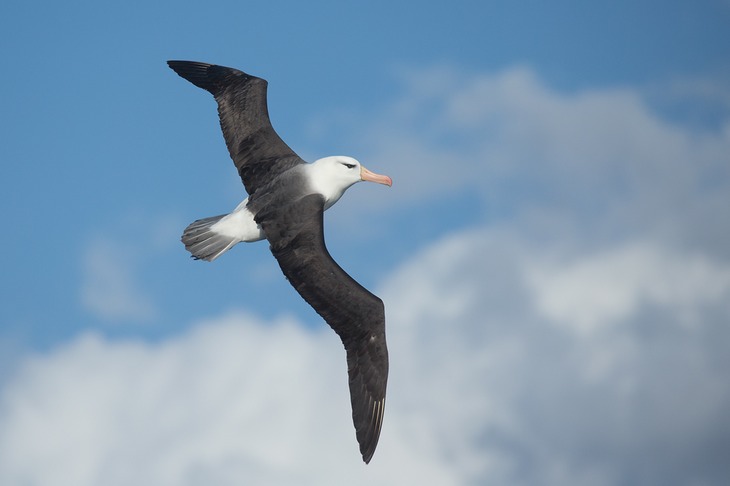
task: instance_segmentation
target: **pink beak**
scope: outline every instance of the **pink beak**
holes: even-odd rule
[[[388,176],[377,174],[370,171],[361,165],[361,180],[374,182],[386,185],[390,187],[392,184],[392,179]]]

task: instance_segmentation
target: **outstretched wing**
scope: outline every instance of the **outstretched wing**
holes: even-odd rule
[[[350,277],[331,257],[325,246],[323,231],[324,200],[320,194],[312,194],[284,205],[260,210],[256,216],[256,222],[260,224],[270,243],[271,250],[288,280],[304,299],[318,312],[340,337],[346,350],[353,420],[363,460],[368,464],[376,448],[382,426],[388,370],[388,356],[385,337],[385,319],[383,302]]]
[[[267,105],[267,82],[263,79],[249,75],[237,69],[197,62],[185,61],[168,61],[168,65],[179,75],[193,84],[210,92],[217,102],[221,128],[230,154],[247,191],[251,196],[258,189],[286,170],[303,162],[301,158],[280,138],[271,125]]]

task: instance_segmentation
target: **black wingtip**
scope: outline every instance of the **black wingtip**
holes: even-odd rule
[[[179,74],[184,77],[184,73],[195,72],[205,73],[210,66],[212,66],[211,64],[199,62],[192,61],[176,60],[168,60],[167,63],[169,67]]]
[[[168,60],[167,65],[180,76],[193,84],[214,94],[218,91],[220,87],[219,76],[212,76],[210,69],[214,65],[200,62],[176,60]]]
[[[255,80],[264,81],[234,68],[200,62],[177,60],[168,60],[166,64],[180,76],[197,86],[217,96],[231,85],[242,82],[247,83]]]
[[[375,447],[372,447],[365,450],[366,451],[361,450],[362,458],[365,464],[369,464],[373,456],[375,451]]]
[[[385,411],[388,364],[387,351],[385,344],[384,333],[380,332],[381,339],[376,339],[376,334],[371,335],[369,339],[363,340],[358,343],[349,342],[349,346],[346,346],[347,352],[349,383],[353,422],[355,429],[355,433],[363,461],[367,464],[371,461],[378,444],[382,428]],[[379,313],[383,312],[381,303]]]
[[[371,461],[378,444],[383,422],[385,403],[385,398],[377,401],[370,401],[365,410],[367,410],[366,415],[371,416],[363,424],[363,416],[359,414],[357,418],[352,414],[356,422],[362,424],[361,428],[356,428],[356,435],[360,448],[363,461],[367,464]]]

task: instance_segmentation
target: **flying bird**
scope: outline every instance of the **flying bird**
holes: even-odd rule
[[[325,245],[323,229],[323,212],[336,203],[349,187],[360,181],[369,181],[392,186],[392,178],[371,172],[352,157],[329,156],[307,164],[278,136],[270,122],[267,105],[267,81],[228,67],[189,61],[168,61],[168,65],[180,76],[212,94],[217,102],[220,124],[228,150],[248,195],[231,213],[197,220],[184,229],[182,241],[194,259],[213,261],[238,243],[268,240],[271,251],[288,281],[341,338],[346,351],[353,422],[364,463],[369,463],[377,446],[383,421],[388,370],[388,357],[385,335],[384,303],[347,274],[332,258]]]

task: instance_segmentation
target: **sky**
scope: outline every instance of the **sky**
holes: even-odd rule
[[[727,0],[578,2],[500,1],[380,2],[352,5],[342,2],[126,2],[112,5],[74,0],[66,2],[4,2],[0,8],[0,164],[0,214],[4,223],[0,249],[0,479],[2,485],[416,484],[433,485],[721,485],[730,477],[730,194],[730,4]],[[336,336],[285,281],[265,242],[239,245],[213,263],[191,260],[178,238],[189,221],[230,211],[246,196],[221,137],[213,98],[167,69],[167,59],[188,59],[232,66],[268,80],[271,121],[284,140],[307,161],[334,154],[353,155],[371,170],[392,176],[393,188],[358,183],[325,216],[327,246],[342,267],[384,300],[391,365],[385,420],[379,446],[369,466],[361,462],[351,422],[344,351]]]

